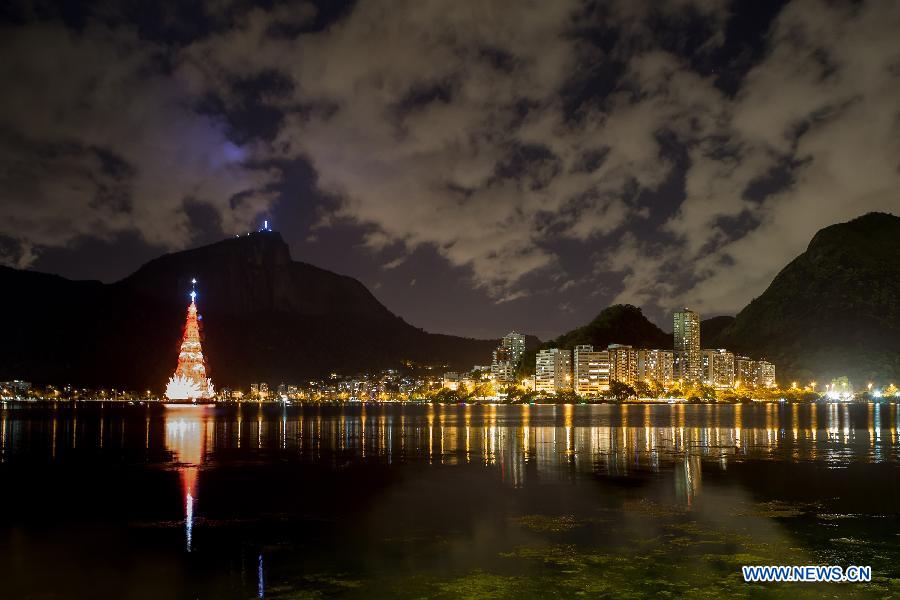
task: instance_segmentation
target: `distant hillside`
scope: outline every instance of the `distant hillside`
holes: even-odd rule
[[[783,269],[761,296],[753,300],[718,337],[719,344],[739,351],[765,356],[775,361],[781,381],[825,380],[829,377],[847,375],[860,387],[869,381],[900,381],[900,217],[882,213],[871,213],[848,222],[826,227],[815,235],[806,250]]]
[[[287,246],[278,233],[257,233],[178,253],[168,254],[148,263],[132,275],[114,284],[70,281],[53,275],[0,268],[0,289],[4,289],[0,322],[4,342],[0,347],[0,379],[16,377],[45,382],[149,388],[159,391],[175,367],[192,277],[198,278],[198,305],[203,318],[204,348],[215,384],[245,386],[252,381],[297,382],[334,371],[348,373],[395,367],[406,360],[463,369],[488,362],[499,340],[479,340],[427,333],[391,313],[357,280],[292,260]]]
[[[617,304],[604,309],[587,325],[577,328],[541,345],[540,349],[557,347],[570,349],[577,345],[589,344],[599,348],[604,348],[613,343],[625,344],[641,348],[671,348],[673,344],[672,335],[664,332],[644,316],[640,308],[625,304]],[[520,368],[522,373],[529,374],[534,373],[536,349],[524,354]]]
[[[721,335],[724,330],[734,322],[735,317],[729,316],[715,316],[701,321],[701,346],[704,348],[722,348]]]

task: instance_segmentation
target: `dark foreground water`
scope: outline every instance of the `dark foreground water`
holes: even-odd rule
[[[397,597],[404,598],[655,597],[900,597],[900,405],[574,406],[456,406],[398,405],[334,407],[148,407],[105,404],[8,405],[0,407],[0,598],[240,598]],[[746,584],[740,578],[740,564],[872,565],[875,580],[869,584]]]

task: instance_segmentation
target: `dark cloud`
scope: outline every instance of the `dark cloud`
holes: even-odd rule
[[[276,178],[272,171],[247,167],[252,151],[229,140],[222,120],[193,110],[197,90],[177,75],[160,70],[158,56],[168,50],[139,39],[132,31],[89,26],[77,32],[55,23],[7,27],[0,35],[0,80],[5,83],[0,103],[0,233],[35,249],[65,246],[85,235],[107,240],[123,232],[136,231],[150,244],[172,249],[185,247],[194,237],[185,202],[206,206],[216,213],[224,231],[245,230],[258,213],[268,207],[272,197],[264,188]],[[34,253],[17,255],[18,266],[27,266]],[[241,202],[231,202],[240,193]]]
[[[139,239],[148,247],[173,249],[247,228],[262,214],[279,214],[297,255],[362,278],[392,307],[417,324],[449,332],[492,335],[513,327],[548,335],[585,320],[611,300],[642,304],[656,317],[687,303],[708,314],[734,312],[763,290],[777,270],[801,250],[817,228],[871,210],[896,210],[900,65],[900,10],[892,3],[651,1],[573,2],[305,2],[257,6],[242,2],[184,6],[177,2],[132,10],[113,4],[72,13],[41,6],[9,11],[0,46],[0,170],[0,256],[21,267],[92,240]]]

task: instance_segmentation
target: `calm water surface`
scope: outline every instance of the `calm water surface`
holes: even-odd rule
[[[900,404],[875,405],[435,406],[428,405],[171,407],[60,403],[55,405],[5,404],[0,411],[0,598],[257,598],[400,597],[404,598],[653,597],[900,597]],[[875,579],[872,584],[743,584],[740,564],[872,565]]]

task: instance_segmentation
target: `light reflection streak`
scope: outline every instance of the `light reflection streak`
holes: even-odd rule
[[[433,464],[433,460],[434,420],[434,406],[429,404],[428,409],[427,417],[428,427],[428,454],[429,464]]]
[[[818,406],[812,405],[810,408],[810,421],[809,430],[812,435],[812,440],[814,444],[817,440],[817,434],[818,428],[817,424],[818,414]]]
[[[7,410],[4,403],[4,406],[0,410],[0,463],[5,462],[6,458],[8,445],[7,430]]]
[[[168,410],[165,424],[166,446],[173,454],[177,462],[184,500],[185,516],[185,548],[189,553],[193,550],[194,505],[197,495],[199,468],[203,461],[207,440],[209,417],[206,406],[186,406]]]
[[[465,410],[465,463],[469,465],[471,453],[471,412],[472,408],[471,405],[466,405]]]
[[[242,416],[243,406],[238,404],[237,419],[237,448],[240,449],[241,447],[242,430],[243,414]]]
[[[264,598],[265,594],[264,566],[263,559],[263,555],[259,553],[258,557],[257,572],[257,590],[258,598]]]
[[[897,442],[898,423],[900,423],[900,402],[896,406],[896,412],[894,416],[893,421],[894,427],[890,428],[891,436],[891,446],[895,446]]]
[[[874,435],[871,444],[876,461],[880,461],[882,458],[881,429],[881,404],[875,404],[872,419],[872,432]]]
[[[263,408],[260,402],[257,417],[257,449],[262,449],[262,430]]]

